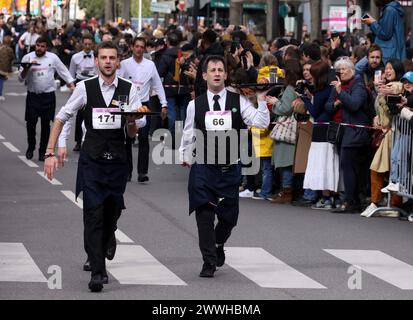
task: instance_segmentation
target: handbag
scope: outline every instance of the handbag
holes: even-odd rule
[[[297,121],[293,114],[289,116],[279,116],[275,125],[270,134],[270,137],[274,140],[279,142],[283,142],[291,144],[295,144],[297,137]]]
[[[381,130],[375,130],[373,134],[372,133],[371,147],[375,150],[377,150],[382,142],[386,134],[387,134],[388,130],[384,131],[384,132]]]
[[[342,139],[343,135],[343,128],[341,124],[340,123],[331,121],[328,125],[327,132],[327,142],[328,142],[332,144],[341,144]]]

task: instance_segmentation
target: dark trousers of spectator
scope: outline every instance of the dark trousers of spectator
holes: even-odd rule
[[[148,173],[149,161],[149,153],[150,149],[149,140],[149,132],[151,125],[151,117],[147,115],[146,120],[147,122],[144,128],[139,128],[138,133],[138,162],[137,167],[138,175],[145,175]],[[125,147],[129,171],[129,175],[132,175],[133,171],[133,158],[132,145],[134,141],[134,138],[130,138],[127,134],[126,136]],[[148,102],[144,102],[141,104],[148,106]]]
[[[92,269],[92,276],[105,273],[105,255],[109,241],[116,230],[117,222],[121,214],[121,210],[116,203],[111,197],[105,199],[104,204],[97,208],[88,210],[84,210],[84,229],[85,249],[89,257]]]
[[[365,151],[366,147],[342,147],[340,154],[340,166],[342,170],[343,174],[343,178],[345,191],[345,200],[351,202],[358,204],[360,203],[359,196],[359,181],[361,177],[361,171],[363,155]]]
[[[198,229],[199,241],[199,246],[203,257],[203,261],[208,264],[212,265],[216,265],[217,258],[216,249],[216,244],[224,244],[228,239],[234,226],[234,225],[218,217],[218,222],[215,227],[215,210],[211,205],[207,204],[197,209],[196,210],[196,220]]]

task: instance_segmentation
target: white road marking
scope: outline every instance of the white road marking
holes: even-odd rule
[[[0,140],[4,140],[5,139],[4,136],[3,137],[0,133]]]
[[[26,164],[30,167],[38,167],[38,165],[32,161],[27,159],[25,156],[18,156],[19,160],[20,159]]]
[[[51,181],[45,176],[43,171],[38,171],[37,173],[43,178],[47,181],[53,185],[62,185],[62,183],[56,179],[54,177]]]
[[[328,253],[350,264],[358,267],[362,270],[403,290],[413,290],[413,266],[412,266],[389,255],[379,250],[337,250],[323,249]]]
[[[47,280],[30,255],[22,243],[0,243],[0,281],[15,282],[47,282]]]
[[[72,191],[68,190],[62,190],[61,192],[71,201],[75,204],[80,208],[83,209],[83,201],[79,196],[77,199],[77,203],[75,199],[75,195]],[[133,243],[135,242],[131,239],[124,233],[120,230],[118,228],[115,232],[116,239],[117,239],[119,243]]]
[[[9,142],[3,142],[3,143],[9,150],[13,152],[18,153],[21,151],[14,146],[14,145]]]
[[[160,285],[172,285],[183,286],[187,284],[162,264],[140,245],[118,245],[117,248],[114,260],[107,262],[107,270],[122,284]]]
[[[62,195],[63,194],[71,201],[81,209],[83,209],[83,201],[82,199],[78,197],[76,202],[75,198],[75,194],[72,191],[68,190],[61,190]]]
[[[297,288],[320,289],[325,289],[327,288],[313,280],[275,257],[262,248],[234,247],[226,247],[226,263],[257,284],[262,287],[269,288]]]
[[[20,93],[12,92],[7,92],[9,93],[5,93],[5,95],[14,96],[26,96],[27,94],[27,92]]]

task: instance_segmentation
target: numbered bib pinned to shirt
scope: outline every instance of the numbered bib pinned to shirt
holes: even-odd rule
[[[232,120],[231,111],[208,111],[207,113],[206,111],[205,122],[205,127],[207,131],[220,131],[231,130],[232,128]]]
[[[120,111],[119,108],[93,108],[92,111],[92,121],[93,129],[120,129],[121,127],[121,115],[113,115],[109,112],[116,112]]]

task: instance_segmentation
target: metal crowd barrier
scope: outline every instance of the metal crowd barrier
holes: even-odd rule
[[[392,133],[391,174],[393,173],[397,174],[397,183],[399,183],[399,189],[396,194],[409,199],[413,199],[413,175],[412,177],[413,169],[412,153],[413,147],[412,148],[413,137],[413,128],[407,120],[403,119],[398,115],[393,117],[391,133]],[[391,192],[388,192],[387,206],[378,208],[371,213],[371,216],[379,212],[398,211],[400,215],[399,219],[407,219],[413,223],[413,214],[406,213],[403,209],[395,207],[391,207]],[[397,161],[393,161],[396,159],[397,157]]]

